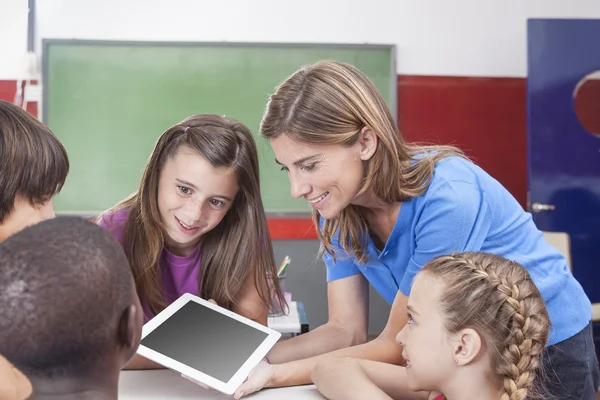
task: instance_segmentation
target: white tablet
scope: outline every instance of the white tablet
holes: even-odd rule
[[[186,293],[166,308],[143,326],[141,343],[137,352],[142,356],[185,375],[226,394],[232,394],[244,382],[252,368],[260,362],[282,335],[278,332],[191,294]]]

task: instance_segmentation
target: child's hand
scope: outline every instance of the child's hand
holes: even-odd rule
[[[236,391],[234,395],[234,399],[239,399],[242,397],[260,390],[270,385],[274,375],[275,366],[270,364],[265,361],[261,361],[250,373],[247,379]]]

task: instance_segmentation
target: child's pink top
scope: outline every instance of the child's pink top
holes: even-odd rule
[[[198,279],[201,262],[199,252],[195,251],[189,256],[176,256],[164,247],[160,259],[161,278],[164,296],[168,305],[185,293],[190,293],[195,295],[199,295],[199,286]],[[122,246],[124,245],[123,231],[128,212],[125,208],[110,215],[103,214],[98,224],[112,233]],[[144,311],[144,324],[154,317],[143,297],[140,297]]]

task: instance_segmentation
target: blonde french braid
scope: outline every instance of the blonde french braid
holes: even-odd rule
[[[504,381],[500,400],[524,400],[532,388],[536,372],[540,366],[540,357],[545,347],[550,323],[542,297],[526,270],[519,264],[491,254],[478,252],[471,252],[439,257],[426,265],[422,271],[441,277],[447,285],[445,294],[441,300],[443,309],[447,315],[446,326],[451,333],[469,327],[474,328],[482,337],[487,346],[491,351],[492,368],[498,379]]]

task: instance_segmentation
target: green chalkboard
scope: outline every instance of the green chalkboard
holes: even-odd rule
[[[310,208],[305,200],[291,198],[288,176],[279,170],[268,142],[258,136],[259,123],[269,95],[281,81],[302,66],[323,59],[335,59],[353,64],[367,74],[382,92],[391,108],[395,110],[396,83],[394,47],[385,45],[247,44],[217,43],[165,43],[43,40],[43,119],[65,145],[71,161],[71,170],[63,190],[54,200],[57,212],[95,213],[113,205],[136,189],[144,166],[158,137],[167,128],[193,114],[212,113],[232,117],[247,125],[256,137],[260,158],[262,194],[266,210],[270,212],[306,212]]]

